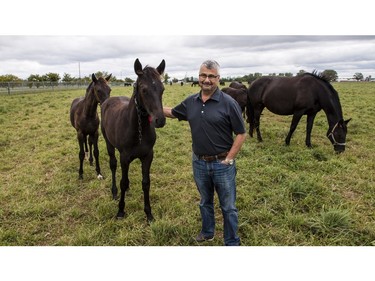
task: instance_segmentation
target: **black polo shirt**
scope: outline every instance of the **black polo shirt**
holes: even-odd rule
[[[204,103],[201,98],[201,92],[187,97],[183,102],[172,109],[172,114],[180,120],[184,120],[189,122],[191,130],[193,152],[198,155],[216,155],[226,151],[229,151],[233,143],[233,133],[238,134],[242,134],[246,132],[241,110],[237,102],[230,96],[217,89],[208,101]]]

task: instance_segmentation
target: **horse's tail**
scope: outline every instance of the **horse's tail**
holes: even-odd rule
[[[255,128],[255,126],[254,109],[252,104],[251,101],[250,95],[252,94],[251,91],[251,85],[247,91],[247,97],[246,110],[247,120],[246,120],[249,124],[249,133],[250,137],[253,137],[253,133]]]
[[[250,85],[250,86],[247,93],[247,110],[248,122],[250,125],[249,133],[250,137],[253,137],[253,131],[258,128],[255,127],[260,125],[255,123],[259,121],[260,120],[255,120],[255,108],[257,108],[262,105],[262,98],[267,87],[272,80],[271,78],[267,77],[260,77]],[[258,140],[259,138],[259,131],[258,133]]]

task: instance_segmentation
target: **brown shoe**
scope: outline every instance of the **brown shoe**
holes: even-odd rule
[[[214,236],[205,237],[201,232],[200,234],[198,234],[196,238],[194,239],[198,242],[213,241],[214,240]]]

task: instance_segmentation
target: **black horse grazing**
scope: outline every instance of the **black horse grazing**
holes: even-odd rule
[[[272,112],[279,115],[293,115],[292,121],[289,132],[285,140],[286,144],[289,145],[291,137],[303,115],[307,115],[306,139],[305,144],[311,148],[311,133],[315,116],[322,108],[326,115],[329,126],[327,136],[333,145],[336,152],[344,152],[346,143],[347,124],[351,119],[344,121],[339,97],[337,92],[323,75],[313,72],[294,77],[263,77],[256,80],[251,86],[248,91],[247,115],[250,126],[249,134],[252,138],[254,129],[256,129],[258,141],[262,141],[259,127],[261,113],[265,107]]]
[[[237,89],[242,89],[247,90],[247,87],[240,82],[236,81],[232,81],[229,86],[229,87]]]
[[[243,114],[245,114],[245,110],[247,103],[247,91],[246,87],[241,89],[229,87],[225,87],[220,90],[222,91],[230,96],[237,101],[241,108]]]
[[[76,129],[79,146],[79,158],[80,162],[79,173],[79,179],[83,179],[83,163],[85,156],[85,152],[88,153],[87,136],[89,136],[89,159],[90,165],[93,165],[92,148],[94,144],[94,154],[96,165],[96,170],[98,179],[102,179],[99,162],[98,136],[99,120],[97,109],[98,103],[102,104],[110,95],[111,89],[107,83],[112,75],[105,78],[96,78],[95,74],[92,74],[92,81],[86,91],[86,96],[74,99],[71,105],[70,114],[71,125]]]
[[[103,135],[106,141],[107,149],[110,159],[110,168],[112,172],[112,195],[115,200],[117,198],[116,175],[117,161],[115,155],[115,148],[119,149],[122,174],[120,185],[121,189],[121,197],[119,203],[119,209],[117,214],[117,218],[123,218],[125,214],[125,193],[129,188],[129,182],[128,173],[130,164],[134,159],[139,158],[142,164],[142,187],[144,195],[144,209],[149,223],[153,220],[151,209],[149,196],[150,186],[150,169],[153,158],[153,149],[156,139],[155,128],[163,127],[167,123],[163,113],[162,98],[164,87],[159,76],[164,72],[165,66],[164,59],[156,69],[151,67],[147,66],[142,70],[142,66],[137,58],[134,65],[135,72],[138,77],[134,87],[133,95],[130,99],[126,97],[111,97],[102,104],[102,122],[101,124]]]

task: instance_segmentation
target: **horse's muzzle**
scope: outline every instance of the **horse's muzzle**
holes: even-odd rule
[[[334,149],[337,154],[341,153],[345,151],[345,145],[334,145]]]
[[[166,122],[166,118],[164,116],[157,118],[153,118],[154,123],[156,128],[161,128],[165,126]]]

